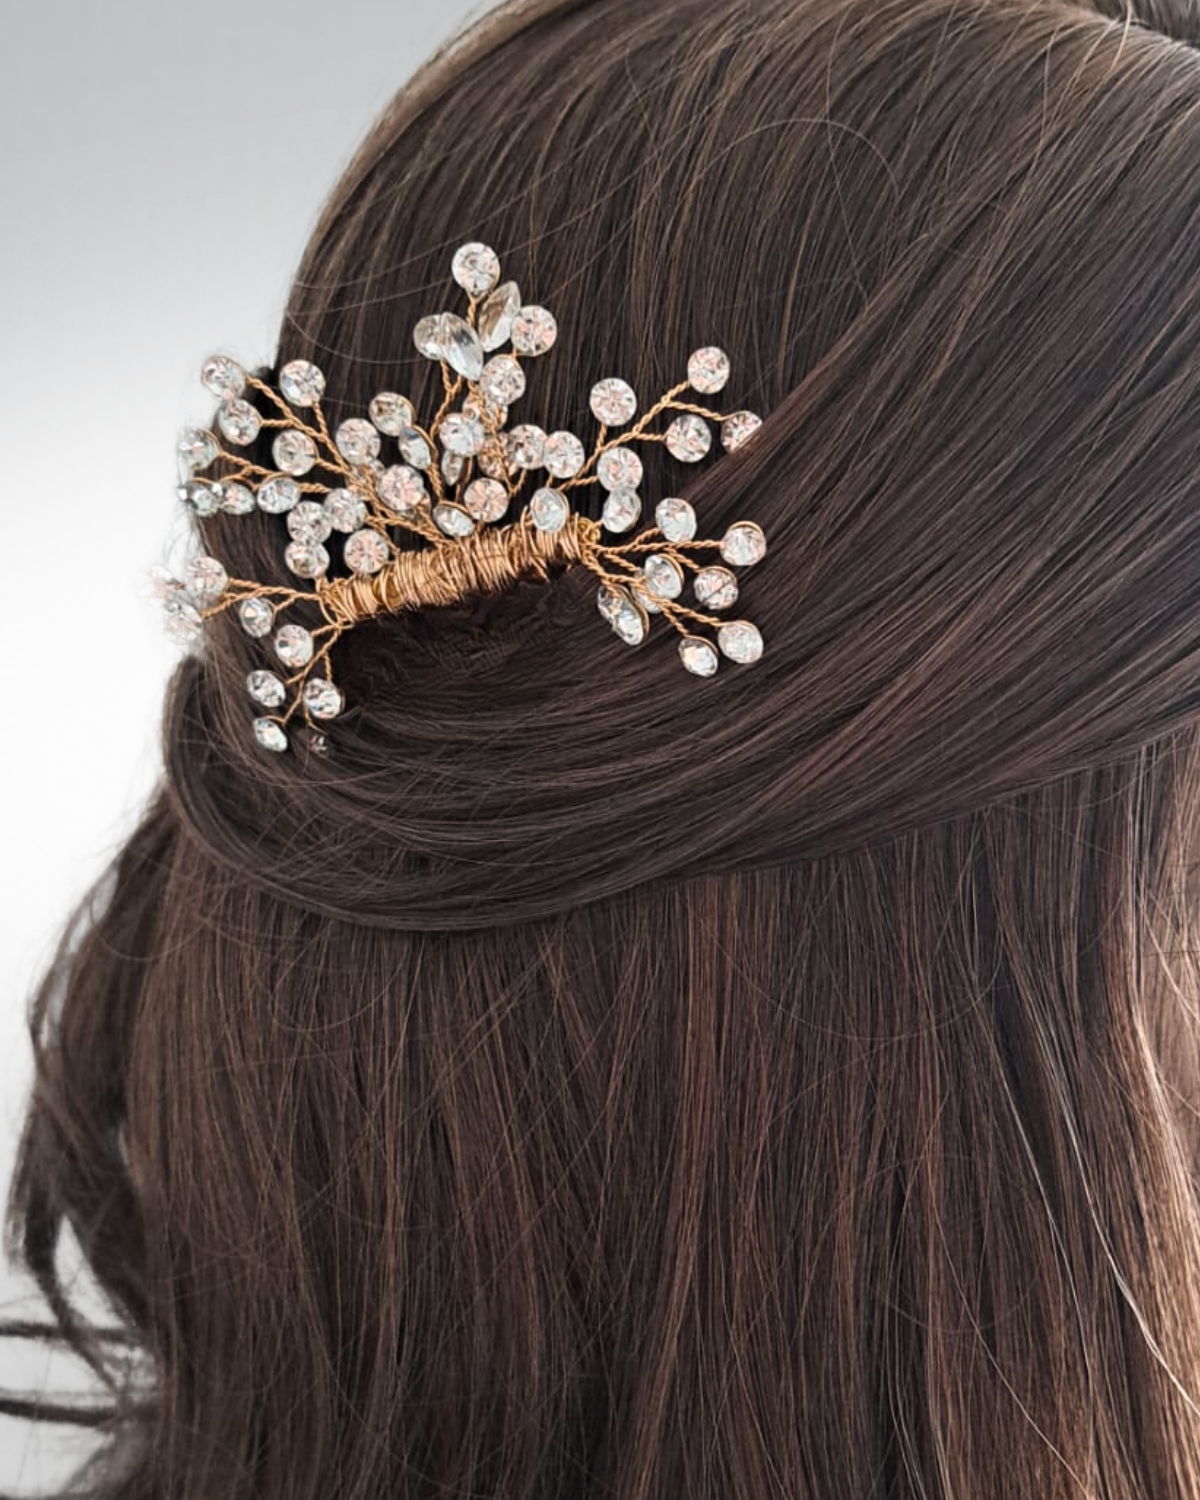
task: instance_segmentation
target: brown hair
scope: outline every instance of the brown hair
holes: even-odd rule
[[[248,749],[244,677],[258,650],[226,616],[176,675],[166,714],[164,785],[35,1002],[36,1080],[10,1203],[10,1250],[33,1268],[62,1331],[112,1388],[90,1419],[110,1438],[74,1489],[107,1500],[367,1500],[435,1497],[808,1500],[1180,1500],[1200,1494],[1200,1219],[1195,1188],[1198,971],[1189,872],[1200,820],[1200,63],[1195,6],[1034,0],[539,0],[496,13],[438,55],[383,113],[328,203],[295,279],[278,354],[321,364],[337,421],[391,387],[427,406],[438,373],[412,349],[412,324],[445,302],[453,248],[479,238],[560,322],[557,348],[532,366],[524,414],[585,433],[590,383],[617,374],[653,399],[708,342],[730,351],[732,400],[768,415],[754,442],[690,475],[652,449],[643,493],[686,493],[708,537],[743,515],[764,525],[771,549],[742,590],[768,645],[762,662],[702,681],[683,671],[664,623],[632,651],[600,619],[587,572],[358,628],[338,658],[349,704],[325,761]],[[206,520],[204,541],[238,576],[286,582],[276,518]],[[105,1335],[76,1319],[55,1262],[69,1227],[120,1323]],[[0,1410],[60,1419],[70,1414],[13,1396]]]

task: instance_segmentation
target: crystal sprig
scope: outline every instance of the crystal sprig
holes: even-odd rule
[[[544,306],[523,303],[516,283],[500,281],[500,262],[491,248],[473,241],[454,254],[451,275],[468,296],[466,315],[442,311],[419,320],[412,336],[419,352],[440,365],[444,395],[433,420],[422,426],[408,397],[383,390],[370,401],[367,418],[349,417],[331,433],[321,405],[326,377],[314,363],[295,359],[280,368],[278,391],[223,353],[206,359],[200,377],[219,405],[213,429],[188,427],[179,436],[180,497],[198,516],[266,511],[285,517],[288,534],[283,560],[302,585],[272,586],[231,578],[216,557],[193,557],[182,579],[158,575],[170,632],[187,647],[200,644],[205,620],[233,608],[249,636],[271,639],[275,661],[248,674],[247,691],[262,711],[252,725],[261,746],[282,752],[296,717],[308,721],[313,748],[324,750],[323,725],[343,711],[344,699],[334,680],[331,651],[345,631],[374,614],[452,600],[468,588],[500,588],[553,562],[582,563],[598,576],[597,607],[620,639],[634,646],[647,639],[650,615],[659,613],[680,632],[679,653],[686,669],[704,678],[717,672],[719,653],[740,664],[760,659],[764,646],[757,626],[704,611],[728,611],[739,597],[733,567],[747,567],[765,556],[766,538],[757,522],[736,521],[719,540],[697,538],[697,518],[689,501],[671,495],[656,502],[653,524],[623,545],[605,545],[601,533],[627,533],[642,516],[643,465],[634,445],[660,443],[681,463],[698,463],[713,449],[715,424],[725,451],[737,450],[757,432],[762,420],[750,411],[717,412],[684,394],[714,395],[727,385],[731,362],[718,347],[699,348],[688,360],[687,376],[639,416],[639,399],[627,381],[611,376],[593,385],[588,403],[599,427],[590,451],[575,433],[523,423],[509,427],[510,410],[526,391],[525,361],[546,354],[557,338],[556,320]],[[596,484],[607,492],[599,522],[570,509],[569,492]],[[272,469],[222,445],[245,449],[273,428]],[[311,628],[279,617],[303,602],[318,605],[324,624]],[[398,546],[400,531],[416,532],[431,544],[422,550]],[[339,536],[344,575],[331,577],[330,541]],[[527,505],[516,520],[500,523],[531,484]],[[245,396],[255,390],[278,415],[264,415]],[[220,459],[230,468],[219,480],[199,477]],[[689,571],[697,609],[679,602]],[[716,549],[722,562],[694,557],[705,548]],[[715,627],[716,645],[694,628]],[[650,427],[664,413],[672,418],[661,431]],[[390,462],[383,457],[385,439],[396,446]]]

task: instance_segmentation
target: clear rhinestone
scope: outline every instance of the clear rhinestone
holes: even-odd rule
[[[572,478],[577,475],[584,465],[586,455],[584,447],[579,438],[567,431],[559,431],[549,435],[545,441],[543,451],[543,465],[552,476],[562,479]]]
[[[443,360],[459,375],[470,381],[478,381],[484,367],[484,353],[478,335],[467,321],[453,313],[442,314],[441,329],[441,347]]]
[[[535,526],[540,530],[547,532],[559,531],[566,523],[569,512],[568,501],[562,493],[552,488],[544,487],[536,490],[530,499],[529,510]]]
[[[682,591],[684,582],[682,570],[674,560],[664,554],[651,554],[643,564],[647,587],[657,598],[670,600],[678,597]]]
[[[272,451],[277,468],[294,476],[300,476],[308,472],[316,462],[317,452],[315,444],[307,434],[293,429],[280,432],[274,439]]]
[[[668,497],[658,502],[655,512],[656,524],[665,537],[673,543],[694,540],[697,528],[697,519],[693,507],[685,500],[674,497]]]
[[[766,539],[761,527],[756,523],[743,521],[731,525],[720,542],[720,552],[725,561],[738,566],[749,566],[761,560],[766,551]]]
[[[459,413],[449,413],[440,425],[438,436],[442,444],[450,453],[464,457],[474,456],[482,449],[486,441],[487,433],[482,423],[477,418]]]
[[[203,620],[195,606],[176,592],[163,603],[167,635],[177,644],[186,648],[199,646],[203,641]]]
[[[377,480],[381,477],[385,471],[385,466],[381,459],[377,457],[371,457],[358,467],[371,474]]]
[[[438,361],[442,360],[443,327],[444,314],[434,314],[421,318],[413,329],[414,343],[420,353],[430,360]]]
[[[520,354],[536,356],[548,351],[554,343],[557,335],[557,322],[549,311],[539,305],[527,305],[519,310],[513,320],[510,337],[514,350]]]
[[[506,406],[495,402],[485,396],[483,392],[476,388],[470,391],[463,401],[463,413],[481,419],[486,427],[496,430],[504,426],[507,420],[508,410]]]
[[[465,470],[467,463],[467,459],[455,453],[447,451],[443,453],[440,465],[441,473],[447,484],[453,487],[459,482]]]
[[[452,261],[452,274],[456,282],[473,297],[482,296],[496,286],[500,272],[500,262],[495,252],[489,247],[479,242],[470,242],[457,249]]]
[[[730,362],[727,354],[719,348],[710,346],[695,351],[688,360],[688,379],[692,389],[705,394],[713,394],[724,389],[730,374]]]
[[[601,455],[597,463],[596,472],[600,484],[608,490],[625,489],[636,489],[643,478],[643,467],[641,459],[629,447],[621,446],[609,450]]]
[[[278,707],[284,703],[286,696],[286,687],[281,678],[273,672],[265,670],[258,670],[248,673],[247,686],[250,696],[265,707]]]
[[[249,487],[237,481],[223,481],[214,487],[219,497],[220,510],[230,514],[245,515],[255,510],[255,496]]]
[[[590,408],[598,421],[607,426],[619,426],[629,421],[637,410],[637,397],[631,386],[620,378],[607,378],[593,386],[589,399]]]
[[[281,514],[290,510],[300,501],[302,492],[293,479],[277,476],[266,481],[258,488],[256,497],[259,508],[271,514]]]
[[[405,427],[412,425],[414,418],[414,410],[410,401],[403,396],[392,392],[381,392],[372,398],[368,408],[370,419],[380,432],[392,436],[398,436]]]
[[[389,509],[398,514],[409,514],[428,498],[424,480],[419,472],[406,464],[390,466],[377,482],[377,491],[380,499]]]
[[[604,504],[601,520],[604,527],[613,532],[625,532],[633,526],[641,514],[641,501],[637,491],[630,489],[616,489],[609,493]]]
[[[287,526],[290,534],[295,541],[307,543],[319,543],[325,541],[331,533],[332,525],[323,504],[309,500],[305,500],[295,506],[287,515]]]
[[[463,505],[478,522],[491,523],[501,518],[507,511],[509,504],[509,493],[503,484],[492,478],[477,478],[468,485],[463,496]]]
[[[444,533],[456,537],[464,537],[469,535],[475,530],[475,520],[467,511],[454,502],[442,501],[433,506],[432,516],[435,522]]]
[[[322,576],[328,570],[330,559],[328,552],[322,544],[297,541],[292,541],[285,550],[285,560],[290,570],[301,577],[310,579]]]
[[[220,492],[218,487],[197,481],[189,481],[178,486],[176,492],[179,499],[194,513],[202,518],[216,514],[220,507]]]
[[[510,462],[519,469],[531,469],[541,466],[544,452],[545,433],[539,426],[524,423],[512,429],[506,435],[506,446]]]
[[[367,506],[362,497],[350,489],[341,488],[330,492],[324,503],[324,509],[331,528],[347,534],[361,527],[367,516]]]
[[[761,657],[763,649],[762,637],[756,626],[747,621],[735,621],[723,624],[718,631],[718,643],[723,654],[730,659],[740,663],[749,663],[757,660]]]
[[[274,609],[268,600],[258,597],[253,597],[242,600],[238,607],[238,614],[242,627],[247,634],[255,638],[261,638],[270,633],[274,619]]]
[[[502,438],[489,444],[477,458],[478,467],[484,475],[497,480],[507,479],[509,472],[506,460],[507,450],[507,434]]]
[[[196,604],[205,605],[213,603],[221,597],[229,583],[229,576],[223,565],[216,559],[209,556],[201,556],[191,559],[185,571],[185,587],[190,599]]]
[[[706,456],[712,445],[712,430],[704,419],[694,413],[685,413],[676,418],[668,427],[665,434],[665,445],[672,456],[683,462],[698,462]]]
[[[488,401],[507,408],[524,394],[526,387],[526,375],[520,363],[512,354],[496,355],[487,362],[481,375],[479,385],[481,392]]]
[[[634,599],[650,614],[656,614],[661,613],[661,604],[645,586],[645,581],[641,580],[630,582],[630,591]]]
[[[181,475],[185,476],[197,473],[210,465],[218,455],[218,445],[212,433],[204,429],[190,427],[182,430],[177,438],[177,454],[180,461]]]
[[[342,692],[333,684],[324,678],[312,677],[305,683],[302,696],[305,709],[312,718],[324,721],[336,717],[342,710],[344,702]]]
[[[335,440],[338,451],[350,464],[362,464],[379,454],[381,441],[379,432],[370,422],[360,418],[351,418],[340,423],[336,431]]]
[[[398,436],[398,444],[401,455],[407,464],[417,469],[428,469],[433,463],[433,452],[429,442],[421,431],[414,427],[405,427]]]
[[[297,669],[304,667],[309,663],[313,655],[314,645],[311,633],[303,627],[295,624],[288,624],[280,628],[275,637],[275,650],[281,661],[290,668]]]
[[[227,398],[221,402],[217,418],[218,424],[225,437],[234,445],[245,446],[253,442],[261,428],[261,417],[257,410],[242,398]]]
[[[519,288],[515,282],[509,281],[496,288],[481,305],[477,314],[477,328],[483,349],[488,352],[498,349],[510,339],[513,321],[521,306]]]
[[[212,394],[220,398],[235,398],[242,395],[246,382],[246,373],[238,363],[227,356],[215,355],[208,358],[202,367],[201,378],[204,385]]]
[[[287,735],[279,723],[272,719],[263,717],[253,720],[253,731],[258,744],[268,750],[278,753],[284,752],[288,745]]]
[[[723,422],[721,432],[723,446],[731,452],[739,448],[762,426],[762,418],[746,410],[729,415]]]
[[[694,674],[705,677],[713,675],[718,670],[719,660],[718,653],[709,641],[697,636],[686,635],[679,641],[679,653],[685,667]]]
[[[317,366],[305,360],[292,360],[280,369],[280,388],[283,395],[293,406],[308,407],[318,403],[325,390],[325,376]]]
[[[614,586],[605,583],[600,586],[597,593],[597,602],[600,613],[611,625],[614,621],[622,604],[627,598],[623,591]]]
[[[356,531],[346,538],[343,549],[343,556],[347,566],[356,574],[372,575],[380,571],[389,560],[388,544],[379,532],[369,528]]]
[[[704,607],[716,610],[729,608],[736,602],[739,590],[735,576],[726,568],[715,565],[701,569],[694,578],[693,587],[696,601]]]
[[[599,611],[625,643],[633,645],[639,644],[645,639],[649,626],[649,621],[645,611],[633,601],[623,588],[603,583],[597,593]]]

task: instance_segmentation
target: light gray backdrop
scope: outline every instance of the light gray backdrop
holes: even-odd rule
[[[0,608],[0,779],[3,918],[0,935],[0,1188],[6,1192],[30,1073],[25,1011],[29,990],[70,907],[105,866],[155,779],[161,686],[177,656],[140,581],[178,530],[173,444],[180,426],[207,419],[212,403],[197,377],[204,356],[220,349],[253,364],[272,356],[287,286],[322,200],[376,113],[440,40],[490,4],[451,0],[209,0],[203,5],[183,0],[42,0],[4,7],[0,25],[0,378],[5,500]],[[0,1416],[0,1492],[48,1489],[85,1448],[66,1428],[31,1431]],[[83,1384],[72,1363],[0,1341],[0,1388],[78,1390]],[[41,1315],[23,1283],[6,1266],[0,1269],[0,1315]]]

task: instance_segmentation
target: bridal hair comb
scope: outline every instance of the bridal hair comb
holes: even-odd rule
[[[466,317],[443,311],[421,319],[413,330],[417,350],[440,365],[445,396],[434,418],[423,426],[406,396],[383,390],[369,402],[369,419],[350,417],[331,436],[321,405],[326,379],[316,364],[297,359],[281,366],[277,391],[222,354],[203,363],[202,383],[220,402],[214,426],[234,448],[252,445],[264,429],[275,429],[270,470],[226,450],[213,430],[188,427],[179,436],[180,497],[196,515],[273,513],[287,522],[286,565],[303,586],[270,586],[232,578],[214,556],[194,556],[181,579],[156,569],[169,632],[185,647],[201,644],[205,619],[233,608],[249,636],[271,640],[274,662],[248,674],[248,694],[263,712],[252,721],[255,738],[266,750],[285,751],[296,715],[309,724],[311,748],[326,750],[322,727],[345,707],[331,664],[331,650],[350,628],[383,613],[450,603],[471,591],[498,592],[522,576],[548,577],[553,563],[582,564],[598,575],[598,609],[621,640],[634,646],[646,639],[651,614],[660,613],[680,632],[679,651],[685,668],[703,678],[716,673],[720,654],[737,663],[752,663],[763,654],[762,636],[754,624],[698,611],[679,602],[689,570],[696,602],[708,611],[728,610],[738,598],[738,582],[728,566],[747,567],[765,556],[766,536],[752,520],[733,523],[719,541],[696,538],[696,514],[687,500],[667,496],[655,505],[654,525],[623,545],[602,545],[601,532],[627,533],[642,514],[642,463],[633,445],[657,442],[682,463],[698,463],[712,448],[715,423],[725,450],[739,449],[761,426],[761,418],[743,409],[725,415],[683,398],[687,391],[709,396],[725,388],[730,369],[726,353],[712,346],[692,353],[684,379],[638,418],[636,392],[621,378],[603,378],[591,389],[589,405],[600,427],[590,456],[578,436],[525,423],[508,427],[509,410],[526,389],[522,358],[541,356],[554,345],[558,325],[545,307],[524,303],[514,281],[500,282],[499,258],[484,244],[468,243],[453,255],[452,276],[469,297]],[[569,509],[569,491],[597,484],[607,492],[599,522]],[[518,519],[497,527],[536,470],[543,471]],[[323,623],[312,628],[280,617],[302,604],[316,605]],[[416,532],[432,545],[414,550],[395,543],[398,531]],[[279,411],[266,417],[244,395],[249,386]],[[219,479],[200,478],[219,458],[234,466]],[[717,548],[723,563],[695,561],[692,553]],[[716,628],[716,645],[692,628],[695,623]],[[647,430],[663,412],[672,416],[664,431]],[[385,439],[396,444],[396,462],[382,456]],[[327,544],[339,536],[340,571]]]

